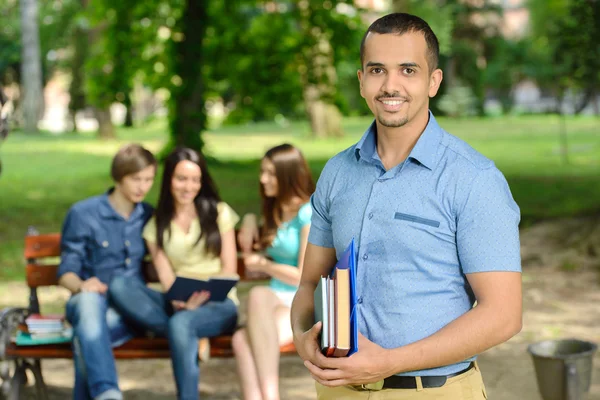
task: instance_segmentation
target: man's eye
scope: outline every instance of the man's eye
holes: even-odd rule
[[[414,74],[416,71],[412,68],[405,68],[405,74],[410,75]]]

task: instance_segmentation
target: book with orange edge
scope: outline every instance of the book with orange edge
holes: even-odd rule
[[[340,357],[349,356],[358,351],[358,328],[355,310],[356,304],[356,256],[355,243],[353,239],[328,276],[322,276],[314,293],[315,309],[315,321],[322,321],[320,344],[323,354],[329,357]]]

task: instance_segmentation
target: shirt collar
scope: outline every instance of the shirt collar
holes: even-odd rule
[[[438,146],[442,137],[442,131],[431,111],[429,111],[429,121],[424,131],[420,136],[408,157],[416,160],[427,168],[431,170],[436,166],[438,159]],[[358,161],[361,157],[366,161],[370,162],[374,159],[379,161],[379,157],[376,150],[376,138],[377,130],[375,121],[374,120],[356,145],[355,150],[355,155]]]
[[[100,196],[99,209],[99,213],[102,218],[113,219],[124,219],[121,215],[116,212],[110,203],[108,196],[114,191],[114,187],[110,187],[104,194]],[[136,204],[128,220],[132,221],[140,217],[143,213],[143,206],[141,202]]]

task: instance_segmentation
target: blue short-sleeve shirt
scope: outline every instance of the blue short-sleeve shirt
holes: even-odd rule
[[[108,200],[109,191],[103,195],[92,197],[74,204],[68,212],[62,227],[61,242],[61,259],[58,273],[59,277],[68,272],[73,272],[83,280],[95,277],[107,285],[115,275],[123,275],[142,279],[141,263],[147,251],[142,235],[142,230],[145,224],[151,216],[153,211],[151,205],[144,203],[137,203],[128,220],[124,218],[113,209]]]
[[[374,121],[357,144],[330,159],[321,174],[311,201],[313,212],[309,243],[324,247],[335,247],[338,258],[354,237],[358,245],[357,292],[359,329],[367,338],[385,348],[397,348],[430,336],[471,309],[476,300],[465,274],[489,271],[521,271],[518,225],[520,220],[520,213],[504,177],[494,164],[463,141],[444,131],[430,112],[429,123],[406,160],[398,166],[386,171],[376,151],[376,126]],[[457,364],[421,371],[412,371],[404,375],[444,375],[460,371],[468,366],[470,359]]]

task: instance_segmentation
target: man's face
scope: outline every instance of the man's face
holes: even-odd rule
[[[138,172],[124,176],[121,181],[116,183],[115,187],[119,189],[125,198],[134,203],[141,202],[145,197],[151,188],[153,183],[156,171],[156,167],[154,165],[150,165]]]
[[[422,116],[428,113],[429,97],[433,97],[437,92],[442,79],[442,71],[438,69],[430,74],[426,56],[427,52],[427,45],[423,33],[411,32],[400,35],[394,34],[379,34],[370,32],[366,38],[364,48],[363,69],[358,71],[361,96],[366,100],[367,104],[377,120],[383,126],[393,128],[404,126],[414,120],[416,116]]]

